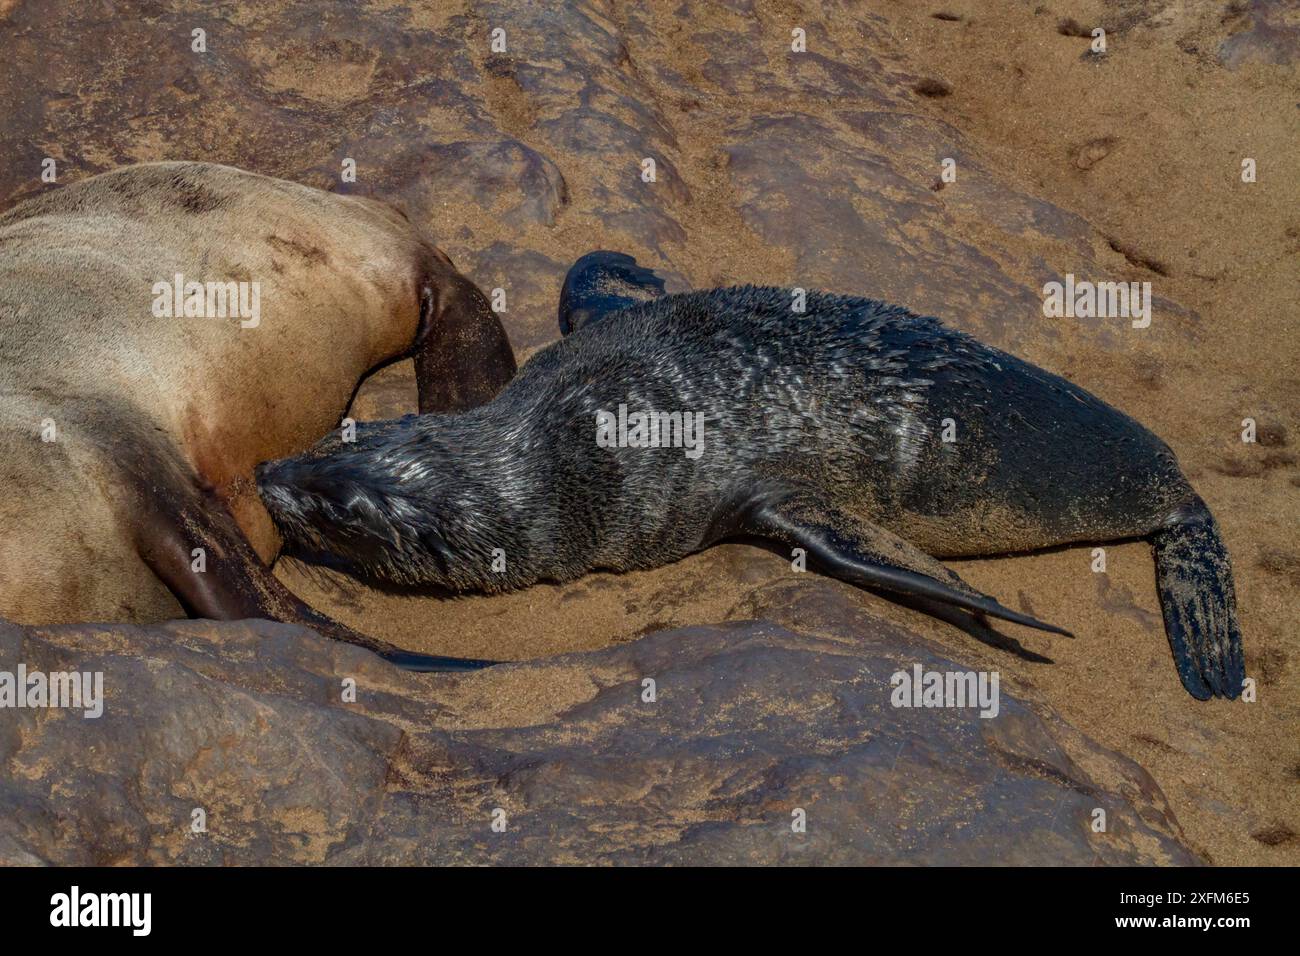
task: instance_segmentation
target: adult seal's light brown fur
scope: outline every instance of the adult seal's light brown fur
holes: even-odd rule
[[[463,409],[490,399],[515,371],[506,335],[478,289],[402,213],[377,201],[334,194],[224,166],[194,163],[159,163],[127,167],[52,191],[0,214],[0,589],[0,616],[31,625],[83,620],[147,622],[188,614],[219,619],[257,617],[303,622],[420,668],[432,659],[408,656],[319,616],[288,592],[266,568],[279,542],[250,480],[255,463],[303,449],[338,423],[363,375],[389,360],[414,354],[422,411]],[[155,315],[156,284],[173,283],[179,274],[185,282],[257,283],[259,320]]]

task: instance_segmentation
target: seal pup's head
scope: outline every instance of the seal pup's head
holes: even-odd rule
[[[465,450],[437,421],[445,417],[429,415],[378,423],[357,423],[354,441],[344,441],[337,431],[300,456],[262,463],[254,470],[258,491],[282,538],[285,555],[358,577],[399,585],[433,585],[458,590],[484,587],[483,569],[490,567],[494,539],[500,544],[498,529],[487,527],[485,515],[495,513],[489,505],[489,494],[499,510],[499,498],[485,484],[492,467],[474,450]]]

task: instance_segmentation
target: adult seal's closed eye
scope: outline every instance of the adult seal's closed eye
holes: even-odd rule
[[[936,558],[1003,554],[1072,543],[1148,537],[1154,544],[1158,587],[1169,639],[1182,684],[1196,698],[1239,696],[1245,668],[1229,560],[1214,519],[1187,482],[1169,448],[1138,423],[1069,382],[905,309],[858,297],[811,292],[799,314],[789,289],[745,287],[664,296],[660,280],[619,253],[592,253],[571,268],[562,298],[561,327],[577,331],[536,355],[494,401],[462,414],[417,416],[359,427],[353,444],[330,438],[306,455],[259,467],[259,489],[291,552],[385,581],[495,591],[573,578],[595,569],[623,570],[661,566],[732,535],[754,535],[804,549],[814,564],[844,581],[951,604],[974,613],[1059,632],[972,589]]]

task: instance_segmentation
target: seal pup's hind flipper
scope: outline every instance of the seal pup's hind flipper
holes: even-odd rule
[[[908,542],[879,527],[821,504],[814,496],[797,492],[756,497],[737,509],[731,533],[746,533],[805,549],[809,557],[828,574],[859,587],[871,587],[961,607],[977,615],[983,615],[1070,637],[1070,632],[1005,607],[995,599],[972,588],[955,573]]]
[[[1152,536],[1155,554],[1157,584],[1167,633],[1181,682],[1191,695],[1202,700],[1215,696],[1234,699],[1240,696],[1245,675],[1244,656],[1230,563],[1214,518],[1199,496],[1175,510]]]
[[[565,336],[589,323],[621,309],[665,295],[664,280],[651,270],[638,265],[635,259],[627,254],[609,251],[595,251],[582,256],[568,271],[561,292],[559,304],[559,327]]]

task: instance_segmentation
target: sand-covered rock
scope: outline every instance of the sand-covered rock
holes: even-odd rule
[[[77,710],[13,710],[0,729],[0,863],[683,863],[1163,864],[1196,862],[1155,783],[1137,766],[1082,735],[1048,710],[1001,692],[994,717],[981,717],[979,707],[922,709],[893,707],[891,676],[897,672],[966,670],[916,635],[856,609],[829,583],[811,581],[804,595],[817,616],[803,631],[768,620],[662,631],[625,645],[457,677],[406,675],[371,655],[292,626],[260,622],[183,622],[151,627],[68,627],[0,630],[0,671],[97,671],[103,673],[103,714],[90,720]],[[203,832],[194,832],[195,809],[203,811]]]

